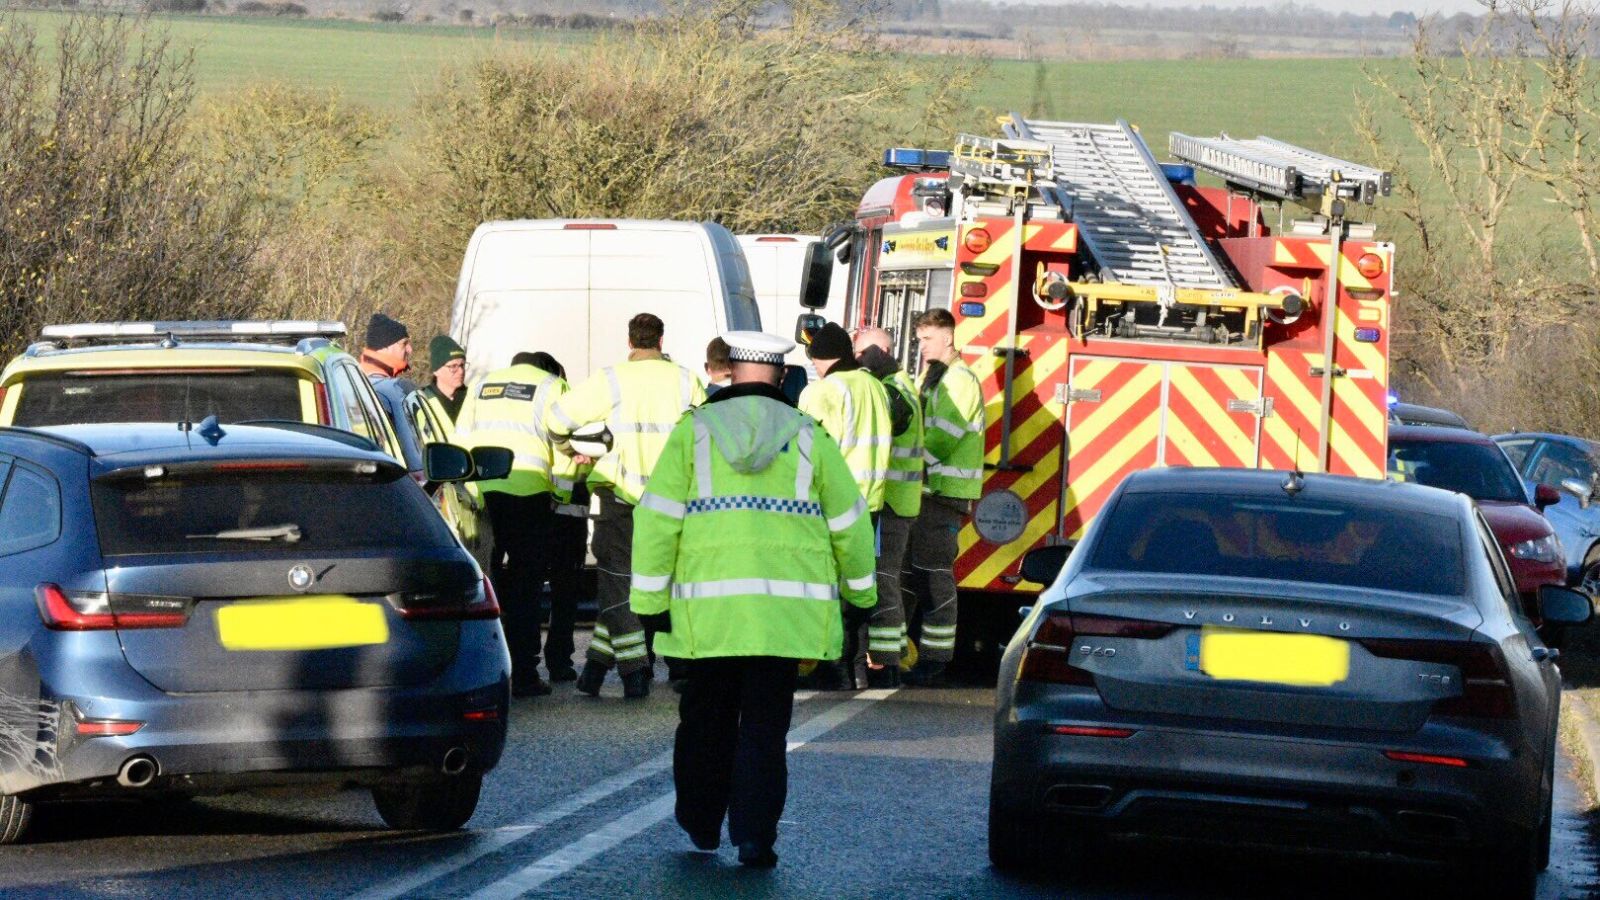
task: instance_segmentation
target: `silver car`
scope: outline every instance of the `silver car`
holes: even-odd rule
[[[1171,469],[1136,472],[1123,483],[1069,558],[1065,546],[1036,551],[1023,562],[1026,578],[1049,585],[1005,652],[997,698],[989,835],[990,859],[1004,870],[1060,864],[1104,834],[1127,833],[1279,841],[1301,846],[1388,852],[1469,863],[1457,869],[1497,897],[1529,897],[1548,856],[1560,672],[1521,610],[1509,570],[1484,519],[1465,496],[1414,485],[1266,471]],[[1593,613],[1587,595],[1548,585],[1541,592],[1546,617],[1575,626]]]

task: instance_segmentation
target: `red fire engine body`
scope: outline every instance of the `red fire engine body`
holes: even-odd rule
[[[1001,139],[962,137],[954,154],[890,150],[885,162],[912,170],[873,184],[860,204],[855,224],[846,326],[881,325],[895,336],[900,357],[913,373],[918,367],[912,320],[926,308],[945,307],[956,317],[956,346],[984,383],[987,425],[984,493],[960,536],[955,572],[964,597],[1038,590],[1015,576],[1021,556],[1032,548],[1077,539],[1127,472],[1157,466],[1232,466],[1382,477],[1385,469],[1391,246],[1348,215],[1389,190],[1387,174],[1274,142],[1173,137],[1172,151],[1190,166],[1159,166],[1131,127],[1032,122],[1012,116]],[[1194,168],[1219,177],[1225,187],[1195,187]]]

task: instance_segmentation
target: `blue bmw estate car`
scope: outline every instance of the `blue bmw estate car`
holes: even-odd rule
[[[381,818],[396,828],[453,829],[465,823],[475,809],[483,776],[499,761],[505,740],[510,663],[491,586],[404,467],[362,438],[328,428],[292,423],[217,426],[213,418],[200,426],[133,424],[0,429],[0,844],[21,839],[35,804],[59,799],[199,794],[278,784],[323,783],[371,788]],[[457,468],[439,478],[471,477],[472,459],[459,448],[431,445]]]

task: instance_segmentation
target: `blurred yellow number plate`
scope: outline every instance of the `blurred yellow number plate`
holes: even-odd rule
[[[1216,679],[1243,680],[1302,686],[1330,686],[1344,681],[1349,675],[1349,645],[1342,640],[1318,635],[1286,634],[1222,628],[1205,627],[1201,636],[1200,670]]]
[[[388,627],[382,608],[376,604],[360,602],[348,597],[323,596],[319,597],[297,597],[235,603],[219,609],[217,615],[220,642],[227,650],[256,650],[279,651],[327,649],[379,644],[388,641]]]

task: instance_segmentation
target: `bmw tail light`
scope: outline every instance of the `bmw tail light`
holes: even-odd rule
[[[46,583],[36,586],[35,598],[41,620],[50,630],[79,631],[123,629],[181,628],[187,623],[192,604],[189,598],[136,595],[110,595],[98,592],[69,592],[53,584]]]
[[[1116,617],[1054,613],[1043,617],[1024,654],[1018,676],[1021,681],[1093,686],[1093,677],[1090,672],[1071,664],[1071,653],[1075,639],[1080,636],[1158,639],[1172,632],[1176,626],[1165,623]]]
[[[1514,718],[1516,714],[1515,695],[1504,658],[1498,645],[1464,641],[1402,640],[1360,640],[1367,652],[1379,657],[1449,665],[1458,668],[1461,687],[1460,695],[1437,700],[1433,711],[1438,715],[1499,719]]]
[[[435,592],[407,592],[390,595],[389,600],[404,619],[415,621],[473,620],[496,619],[500,617],[500,608],[488,577],[482,577],[476,586],[465,595]]]

